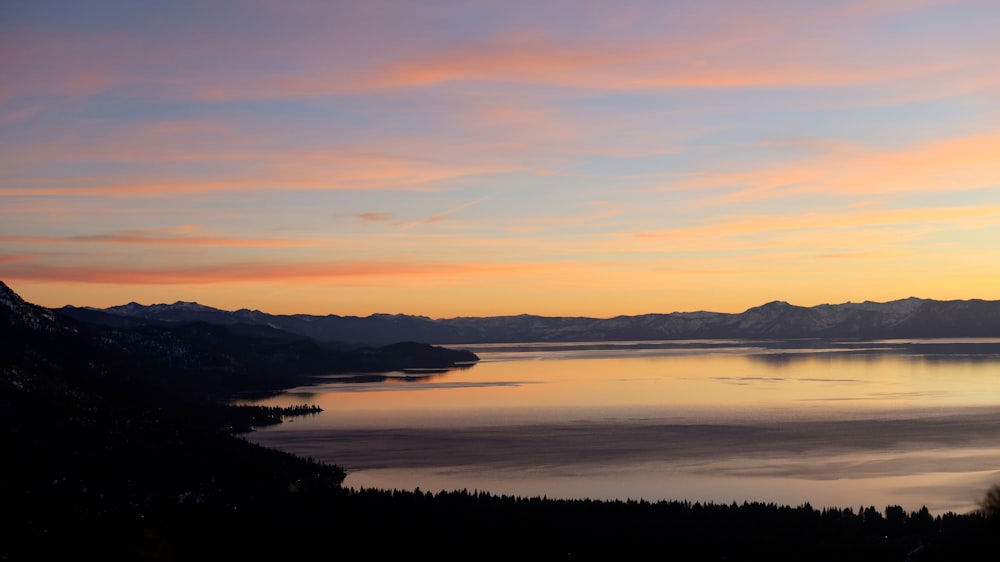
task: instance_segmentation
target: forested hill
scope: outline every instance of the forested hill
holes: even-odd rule
[[[4,478],[0,479],[0,492],[8,518],[0,533],[0,560],[104,559],[109,560],[141,559],[143,535],[152,523],[193,506],[203,506],[207,513],[285,502],[291,487],[325,493],[338,492],[344,470],[257,446],[230,434],[232,425],[254,419],[273,423],[275,412],[230,407],[196,377],[170,370],[167,362],[135,352],[83,325],[26,302],[0,281],[0,441],[4,447]]]
[[[147,361],[189,378],[195,378],[200,386],[221,393],[283,389],[308,383],[312,376],[348,373],[382,373],[412,369],[429,369],[444,370],[463,367],[479,360],[472,351],[446,348],[412,341],[398,341],[377,345],[318,340],[264,323],[212,322],[202,318],[181,317],[170,322],[148,317],[116,317],[100,312],[83,309],[63,308],[52,310],[40,309],[44,314],[78,325]]]
[[[883,303],[869,302],[802,307],[777,300],[740,313],[684,312],[603,318],[573,317],[551,317],[531,315],[437,319],[412,315],[378,314],[365,317],[329,315],[276,315],[249,309],[225,311],[194,303],[178,302],[171,304],[141,305],[136,303],[100,309],[67,306],[58,310],[69,316],[111,326],[156,323],[169,324],[197,321],[220,325],[247,325],[268,326],[322,341],[377,345],[401,341],[416,341],[434,344],[509,342],[571,342],[691,339],[828,338],[1000,337],[1000,301],[970,300],[943,301],[910,298]]]

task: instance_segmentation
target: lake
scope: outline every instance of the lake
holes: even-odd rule
[[[1000,483],[1000,339],[855,341],[817,340],[777,341],[698,341],[447,345],[476,352],[482,360],[474,366],[440,373],[393,373],[363,377],[330,376],[257,403],[270,405],[317,404],[325,411],[247,434],[250,441],[343,466],[349,473],[344,485],[357,488],[488,491],[497,494],[559,498],[682,500],[721,503],[760,501],[819,507],[901,506],[910,512],[925,506],[934,514],[971,511],[990,484]]]

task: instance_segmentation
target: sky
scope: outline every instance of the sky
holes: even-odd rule
[[[570,1],[532,0],[199,1],[0,0],[0,279],[30,302],[52,307],[193,301],[229,310],[248,308],[283,314],[417,314],[437,318],[523,314],[600,317],[702,310],[733,313],[777,299],[800,305],[904,299],[1000,299],[1000,4],[992,0]]]

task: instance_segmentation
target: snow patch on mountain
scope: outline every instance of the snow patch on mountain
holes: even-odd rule
[[[438,344],[508,342],[636,341],[641,340],[794,338],[1000,337],[1000,301],[936,301],[911,297],[883,303],[867,301],[804,307],[777,300],[736,313],[722,313],[702,311],[615,317],[606,319],[583,317],[549,317],[525,314],[507,316],[434,319],[424,316],[378,313],[366,317],[327,315],[275,315],[248,309],[229,312],[195,303],[179,301],[173,304],[141,305],[135,303],[109,308],[106,312],[159,322],[203,322],[219,324],[258,324],[302,335],[319,340],[382,345],[404,340]]]
[[[67,329],[56,321],[54,311],[28,303],[0,280],[0,310],[5,310],[8,324],[12,326],[21,323],[31,329],[38,331],[62,331]]]

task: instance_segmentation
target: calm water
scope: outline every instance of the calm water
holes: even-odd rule
[[[609,499],[683,499],[706,502],[774,501],[780,504],[847,507],[899,505],[910,511],[925,506],[933,513],[970,511],[989,484],[1000,482],[1000,339],[849,342],[810,341],[784,342],[705,341],[586,344],[449,345],[476,351],[482,362],[470,368],[422,376],[393,373],[360,383],[333,376],[262,402],[277,405],[316,403],[326,411],[249,434],[254,442],[338,464],[348,470],[347,486],[427,490],[469,489],[524,496]]]

